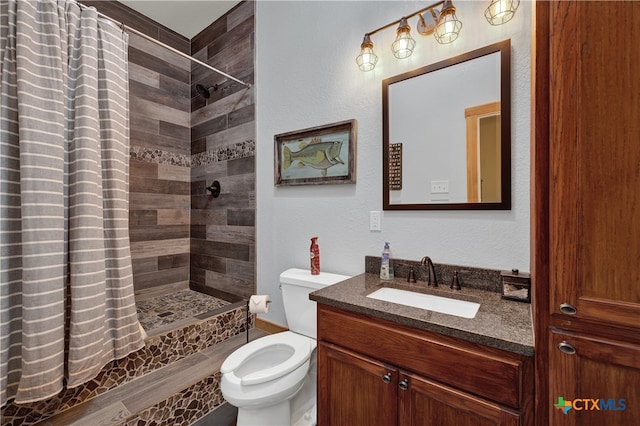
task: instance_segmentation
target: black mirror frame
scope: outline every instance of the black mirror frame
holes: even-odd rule
[[[383,128],[383,210],[511,210],[511,204],[511,78],[510,39],[472,51],[423,67],[385,79],[382,83]],[[389,147],[390,142],[389,127],[389,85],[395,83],[487,55],[500,52],[500,63],[501,111],[501,201],[490,203],[435,203],[413,204],[390,204]]]

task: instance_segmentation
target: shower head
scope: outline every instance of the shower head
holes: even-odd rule
[[[217,90],[218,86],[217,84],[208,88],[201,84],[197,84],[196,86],[196,90],[199,95],[206,99],[209,99],[211,95],[211,90],[212,88],[215,92]]]

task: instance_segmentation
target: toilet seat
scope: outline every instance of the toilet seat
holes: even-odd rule
[[[308,361],[312,353],[316,346],[316,341],[311,338],[289,331],[274,334],[257,339],[241,347],[228,356],[222,365],[220,370],[223,375],[231,375],[238,376],[233,372],[239,369],[244,364],[261,355],[261,352],[265,352],[274,347],[283,346],[288,347],[291,351],[291,356],[276,365],[268,368],[250,372],[242,377],[234,377],[239,381],[242,386],[249,386],[264,383],[281,377],[293,371]]]

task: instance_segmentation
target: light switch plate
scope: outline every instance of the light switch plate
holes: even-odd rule
[[[371,211],[370,214],[370,231],[381,231],[381,212],[379,211]]]

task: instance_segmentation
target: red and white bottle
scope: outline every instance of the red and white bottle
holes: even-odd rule
[[[318,237],[311,237],[310,256],[310,267],[312,275],[320,275],[320,254],[319,247],[317,241]]]

